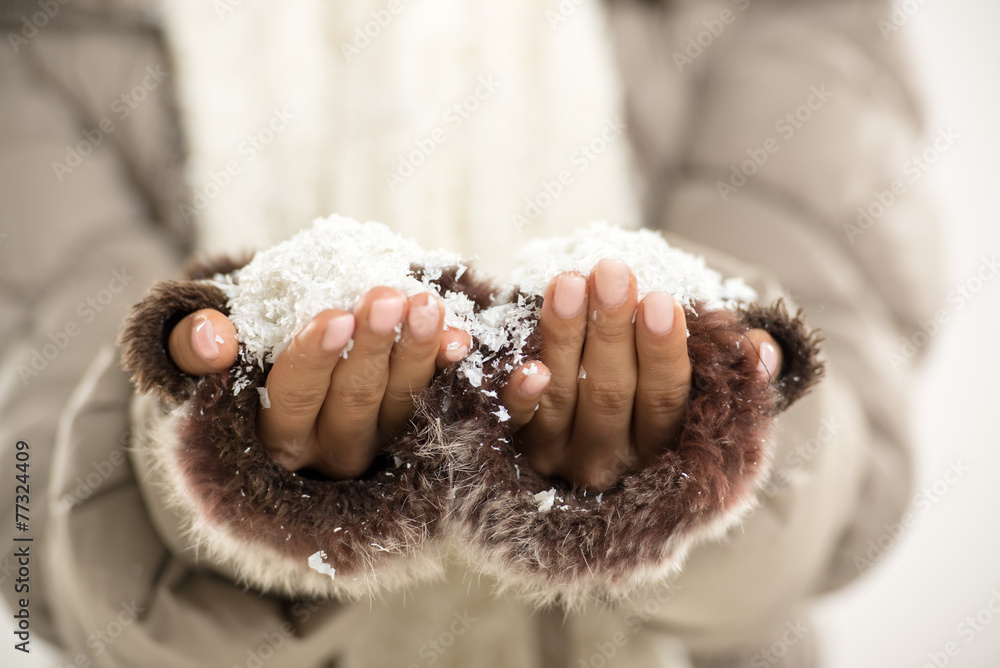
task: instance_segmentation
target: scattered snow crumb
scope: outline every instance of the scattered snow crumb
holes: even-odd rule
[[[220,335],[216,335],[215,337],[215,341],[219,344],[223,344],[226,342],[225,341]]]
[[[493,412],[492,414],[497,416],[501,422],[505,422],[509,420],[510,416],[507,410],[504,406],[500,406],[498,410]]]
[[[552,509],[555,499],[555,489],[553,488],[546,491],[540,492],[534,495],[533,499],[538,505],[539,512],[546,512]]]
[[[333,530],[333,533],[336,533],[342,530],[342,527],[338,527]]]
[[[309,567],[321,574],[325,574],[330,576],[332,581],[335,577],[335,569],[323,561],[327,556],[326,552],[321,550],[309,556],[308,561]]]
[[[515,464],[516,479],[518,479],[519,481],[520,476],[520,472],[519,465]]]
[[[602,492],[598,494],[596,498],[598,504],[601,504],[602,502],[603,492]]]
[[[268,409],[272,406],[269,398],[268,389],[265,387],[258,387],[257,390],[260,396],[261,408]]]
[[[248,453],[251,450],[252,446],[248,446],[244,451],[244,453]]]
[[[394,455],[393,460],[395,468],[399,468],[403,463],[403,462],[398,456]]]

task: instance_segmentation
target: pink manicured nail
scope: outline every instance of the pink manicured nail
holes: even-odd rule
[[[214,329],[210,320],[205,316],[199,316],[195,321],[199,323],[194,327],[192,334],[192,345],[195,352],[198,356],[207,361],[213,361],[219,357],[220,353],[220,349],[218,343],[215,338]]]
[[[765,377],[772,377],[773,371],[777,369],[778,359],[778,352],[775,346],[769,342],[762,342],[759,347],[759,351],[760,360],[758,366],[758,372]]]
[[[630,280],[630,274],[628,266],[623,261],[604,259],[597,264],[595,281],[598,299],[605,308],[616,308],[625,302],[628,296]]]
[[[355,317],[351,314],[346,314],[334,318],[329,321],[323,334],[320,344],[325,351],[330,352],[343,348],[347,343],[354,332],[355,322]]]
[[[372,303],[369,314],[369,325],[374,332],[380,334],[388,333],[401,323],[405,304],[405,300],[401,297],[384,297],[376,300]]]
[[[553,311],[561,318],[568,319],[577,316],[584,307],[586,292],[586,278],[573,274],[564,274],[557,277],[553,298]]]
[[[549,373],[539,371],[533,364],[524,370],[526,377],[519,386],[518,391],[523,396],[532,398],[540,394],[547,386],[551,378]],[[531,371],[532,367],[537,370]]]
[[[408,320],[409,329],[415,339],[420,340],[426,340],[440,330],[440,314],[438,302],[427,295],[427,303],[418,305],[412,305],[409,313]]]
[[[674,322],[674,301],[671,296],[665,293],[654,292],[647,295],[643,301],[643,321],[648,329],[655,335],[665,335],[672,330]]]

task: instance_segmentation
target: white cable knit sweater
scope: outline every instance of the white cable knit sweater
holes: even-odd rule
[[[584,0],[567,19],[554,23],[550,7],[535,0],[426,0],[396,3],[367,0],[285,3],[261,0],[229,10],[208,2],[173,2],[163,4],[175,53],[182,108],[192,148],[189,179],[194,188],[201,249],[210,252],[267,246],[288,237],[316,217],[334,213],[385,223],[428,248],[441,247],[480,258],[483,270],[503,274],[512,253],[531,238],[565,233],[586,222],[603,218],[630,228],[638,223],[638,207],[618,83],[600,2]]]

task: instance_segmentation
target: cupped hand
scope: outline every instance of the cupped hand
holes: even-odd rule
[[[443,327],[444,307],[439,300],[424,292],[409,299],[393,288],[377,287],[367,293],[354,313],[338,310],[325,310],[305,326],[275,361],[265,382],[270,407],[258,410],[257,435],[269,455],[292,472],[309,467],[336,479],[356,478],[365,472],[377,455],[381,446],[403,426],[415,407],[413,397],[428,386],[436,370],[463,359],[471,343],[467,332]],[[235,327],[223,313],[208,309],[189,314],[172,331],[169,340],[169,354],[180,369],[195,376],[225,371],[235,362],[238,351]],[[344,350],[353,339],[353,345],[344,359]]]
[[[501,397],[517,429],[517,446],[541,475],[555,476],[592,491],[605,491],[627,472],[639,469],[675,442],[679,436],[691,386],[691,367],[687,349],[686,321],[683,307],[667,294],[654,292],[637,301],[636,279],[625,262],[602,259],[588,277],[573,273],[560,274],[550,283],[545,293],[540,320],[543,346],[541,360],[524,364],[514,371]],[[755,329],[746,333],[754,348],[747,353],[759,357],[758,371],[764,378],[780,374],[781,350],[765,330]]]

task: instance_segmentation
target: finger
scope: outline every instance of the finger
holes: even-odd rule
[[[401,341],[395,344],[390,357],[389,376],[379,416],[379,431],[383,434],[393,434],[401,428],[412,413],[414,404],[413,397],[428,386],[436,371],[436,360],[443,332],[444,305],[429,294],[424,293],[411,298]]]
[[[171,332],[168,343],[169,356],[179,368],[186,373],[197,376],[213,374],[230,368],[236,360],[238,349],[235,327],[225,315],[213,309],[203,309],[190,314],[177,323]]]
[[[354,315],[338,310],[329,310],[319,314],[295,336],[287,348],[278,356],[267,377],[266,385],[269,407],[258,410],[257,433],[267,452],[277,461],[292,471],[317,461],[316,442],[314,431],[316,418],[325,400],[330,384],[331,374],[354,330],[355,320]]]
[[[780,347],[765,329],[750,329],[746,334],[746,338],[751,342],[753,349],[749,354],[756,354],[758,361],[757,371],[759,376],[767,380],[769,384],[780,376],[783,360],[782,352]]]
[[[539,404],[538,412],[531,418],[530,424],[519,434],[519,439],[525,448],[526,454],[534,454],[537,447],[554,448],[561,452],[570,436],[577,403],[577,391],[581,357],[587,329],[587,279],[577,273],[565,273],[556,277],[548,286],[544,296],[540,318],[542,342],[542,360],[550,372],[551,378]]]
[[[442,335],[436,360],[436,364],[437,368],[442,369],[462,360],[468,355],[471,345],[471,336],[465,331],[450,327],[446,327]]]
[[[543,363],[533,361],[520,366],[512,372],[507,384],[500,393],[500,400],[510,417],[510,424],[515,428],[519,428],[529,423],[535,415],[543,392],[549,384],[551,379],[551,372]]]
[[[379,445],[378,418],[389,374],[389,355],[397,335],[397,330],[406,316],[407,302],[400,291],[387,287],[379,287],[368,291],[356,313],[356,323],[353,346],[346,359],[339,362],[333,373],[330,388],[319,415],[318,433],[327,469],[336,471],[336,477],[354,478],[362,474],[373,461]],[[342,444],[350,445],[346,448],[337,447]]]
[[[577,466],[575,479],[589,488],[604,489],[614,482],[623,470],[632,466],[634,457],[630,451],[632,412],[637,379],[637,366],[633,317],[637,306],[635,280],[626,264],[620,261],[606,259],[600,261],[590,277],[591,300],[589,306],[590,315],[582,358],[582,369],[578,392],[577,410],[573,427],[572,460]],[[618,474],[608,472],[620,469]]]
[[[691,366],[687,350],[686,321],[682,306],[665,293],[649,293],[639,305],[636,321],[636,346],[638,358],[638,373],[634,417],[634,430],[640,467],[675,441],[680,432],[691,385]]]

